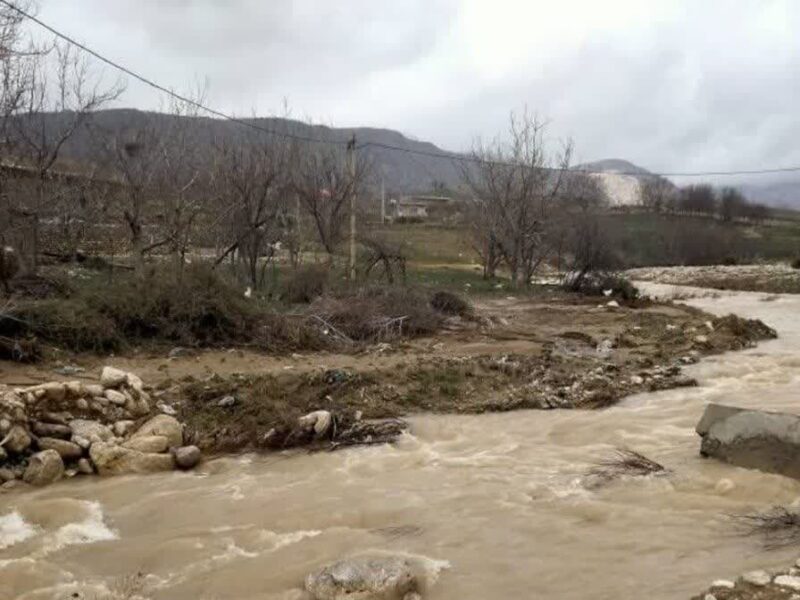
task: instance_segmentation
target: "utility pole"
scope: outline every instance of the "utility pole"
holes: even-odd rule
[[[350,229],[349,252],[349,279],[354,282],[356,279],[356,179],[356,158],[355,154],[356,146],[356,138],[354,133],[347,145],[347,149],[348,167],[350,179]]]
[[[381,225],[385,225],[385,178],[386,177],[382,176],[381,187]]]

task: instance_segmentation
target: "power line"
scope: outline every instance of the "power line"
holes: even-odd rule
[[[260,126],[255,123],[238,118],[208,106],[172,90],[103,55],[44,22],[35,16],[18,7],[8,0],[0,0],[0,4],[4,5],[58,37],[115,69],[157,90],[216,117],[275,136],[307,142],[340,146],[347,146],[350,142],[346,140],[321,139],[308,136],[279,131]],[[616,174],[645,177],[705,177],[772,174],[800,172],[800,166],[759,169],[682,172],[660,172],[612,171]],[[499,161],[489,161],[475,157],[453,153],[439,152],[414,149],[377,142],[363,142],[356,149],[364,149],[370,147],[414,155],[440,159],[454,160],[485,164],[489,163],[501,165],[514,166],[513,164]],[[611,172],[597,169],[584,169],[576,168],[571,171],[589,174],[601,174]]]
[[[161,92],[214,116],[272,135],[306,142],[338,145],[345,146],[347,141],[326,140],[274,130],[260,126],[252,122],[243,120],[207,106],[186,96],[180,94],[162,85],[103,55],[51,26],[7,0],[0,0],[2,4],[35,23],[56,36],[119,71]]]

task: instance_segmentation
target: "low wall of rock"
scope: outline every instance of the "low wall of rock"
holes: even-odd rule
[[[134,374],[105,366],[97,383],[86,383],[82,381],[50,382],[26,388],[0,390],[0,483],[4,489],[13,487],[23,482],[34,485],[45,485],[66,477],[97,474],[108,475],[131,473],[147,473],[194,467],[201,459],[200,450],[193,446],[184,446],[183,424],[169,414],[156,414],[149,395],[142,380]]]

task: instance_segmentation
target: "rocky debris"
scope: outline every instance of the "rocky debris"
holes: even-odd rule
[[[375,555],[345,559],[324,567],[317,571],[308,575],[305,580],[305,590],[316,600],[411,600],[420,598],[419,593],[421,586],[412,563],[404,557]]]
[[[692,598],[692,600],[743,600],[796,600],[800,591],[800,560],[792,568],[770,572],[763,570],[758,570],[745,573],[735,581],[721,580],[713,582],[708,590]]]
[[[175,463],[178,468],[186,470],[194,468],[201,461],[202,455],[200,450],[197,446],[191,445],[173,449],[172,453],[175,460]]]
[[[28,464],[24,472],[23,479],[26,483],[38,486],[46,485],[54,482],[64,476],[65,469],[63,460],[57,451],[49,449],[32,455],[29,459]]]
[[[702,439],[700,452],[703,456],[715,458],[741,467],[752,468],[800,479],[800,464],[796,459],[800,446],[800,416],[790,414],[750,410],[716,404],[709,404],[695,429]]]
[[[148,473],[179,468],[190,469],[201,460],[198,448],[183,448],[183,425],[173,417],[161,414],[146,420],[139,426],[143,417],[151,415],[150,398],[143,382],[137,375],[111,367],[104,367],[98,384],[87,384],[79,381],[49,382],[26,388],[13,389],[0,385],[0,482],[6,490],[19,479],[35,485],[44,485],[66,476],[95,474]],[[181,449],[180,457],[171,453],[171,449]]]

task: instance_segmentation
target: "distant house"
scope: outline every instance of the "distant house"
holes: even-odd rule
[[[389,208],[387,216],[391,220],[406,219],[425,220],[445,207],[449,206],[453,202],[450,198],[442,196],[403,196],[399,198],[389,200]]]

